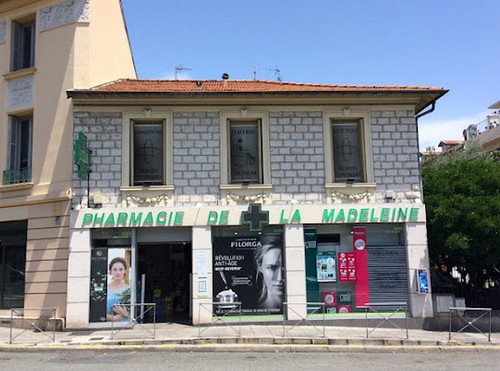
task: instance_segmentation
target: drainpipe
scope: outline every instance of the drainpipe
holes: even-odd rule
[[[417,144],[418,154],[418,164],[420,177],[419,182],[422,203],[424,202],[422,178],[422,168],[420,155],[419,138],[419,132],[418,119],[428,114],[433,112],[435,110],[436,102],[436,101],[431,102],[431,107],[427,110],[415,115],[416,123]]]

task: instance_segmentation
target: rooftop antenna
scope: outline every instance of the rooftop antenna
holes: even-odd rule
[[[179,79],[178,78],[178,73],[184,71],[190,71],[193,69],[185,67],[184,67],[181,65],[177,65],[175,68],[175,80]]]
[[[253,73],[254,75],[254,80],[258,79],[257,78],[257,70],[262,70],[274,72],[274,76],[276,77],[277,81],[282,81],[280,73],[281,72],[278,66],[277,65],[274,69],[270,68],[260,68],[254,67]]]

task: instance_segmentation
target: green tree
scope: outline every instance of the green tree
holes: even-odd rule
[[[453,266],[461,273],[463,293],[468,298],[468,305],[483,305],[492,303],[485,302],[479,297],[486,287],[493,285],[500,287],[500,165],[498,154],[482,154],[477,143],[471,143],[467,148],[438,156],[423,163],[422,170],[424,197],[427,213],[429,252],[432,266],[447,267],[448,273]]]

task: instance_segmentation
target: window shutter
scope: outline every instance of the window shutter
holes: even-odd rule
[[[22,25],[16,22],[12,22],[12,30],[13,34],[12,39],[12,70],[15,71],[21,69],[22,57]]]

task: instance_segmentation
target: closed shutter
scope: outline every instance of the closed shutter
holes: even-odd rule
[[[409,303],[408,275],[406,251],[406,246],[367,246],[368,264],[368,269],[370,296],[370,303],[393,302],[405,302]],[[397,310],[397,307],[383,307],[387,310]]]

